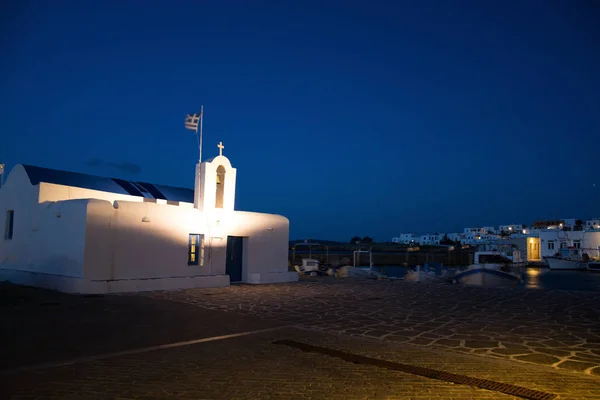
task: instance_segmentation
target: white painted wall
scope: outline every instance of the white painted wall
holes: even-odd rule
[[[218,167],[222,165],[225,169],[225,181],[223,209],[233,211],[235,204],[235,191],[237,170],[233,168],[228,158],[224,156],[218,156],[210,161],[206,161],[201,164],[200,171],[201,175],[199,180],[200,190],[199,197],[196,190],[195,196],[197,207],[200,211],[210,211],[215,209],[216,191],[216,180]]]
[[[506,233],[513,233],[511,232],[517,233],[521,233],[523,229],[523,225],[521,224],[509,224],[507,225],[501,225],[497,228],[499,232],[503,231]]]
[[[286,218],[278,215],[220,210],[210,213],[203,213],[196,209],[136,202],[116,202],[117,209],[108,202],[90,201],[88,209],[88,227],[86,245],[86,277],[93,279],[129,279],[216,275],[225,275],[227,235],[248,237],[246,258],[247,262],[243,271],[243,282],[260,283],[265,281],[284,281],[297,280],[297,273],[287,274],[289,222]],[[189,233],[205,234],[205,266],[187,266]],[[284,274],[275,280],[269,274]],[[151,222],[141,222],[146,216]]]
[[[564,231],[556,229],[541,230],[539,236],[540,237],[541,257],[552,256],[560,250],[561,246],[573,246],[575,241],[580,241],[583,247],[587,245],[584,242],[584,231]]]
[[[87,278],[97,280],[139,279],[177,277],[204,275],[224,275],[224,264],[213,259],[203,267],[187,265],[189,233],[206,233],[206,223],[199,212],[195,209],[180,208],[176,206],[134,202],[119,201],[115,202],[116,210],[111,203],[100,200],[91,200],[88,207],[88,226],[86,234],[85,274]],[[151,222],[141,222],[145,216]]]
[[[500,235],[487,233],[489,234],[487,234],[481,235],[479,238],[480,241],[485,241],[483,242],[490,241],[494,241],[500,239]]]
[[[600,229],[600,218],[596,218],[594,219],[586,220],[584,223],[585,230],[586,229]]]
[[[0,270],[14,270],[77,277],[82,277],[85,235],[86,200],[76,200],[57,203],[51,202],[37,203],[39,187],[30,185],[29,180],[22,166],[18,165],[12,171],[5,185],[0,191],[0,226],[4,229],[7,210],[14,210],[14,225],[13,238],[9,240],[4,239],[4,234],[0,240]]]
[[[289,220],[281,215],[236,211],[233,215],[232,223],[228,228],[231,236],[249,236],[248,245],[247,260],[248,264],[247,275],[243,276],[244,281],[250,283],[265,283],[297,281],[298,273],[288,271]]]
[[[121,200],[135,202],[143,202],[144,198],[139,196],[135,196],[106,192],[83,188],[60,185],[51,183],[41,182],[39,185],[39,196],[38,201],[40,203],[49,201],[53,202],[65,200],[82,199],[94,199],[105,200],[111,202]]]
[[[497,243],[506,244],[513,244],[517,245],[521,253],[521,258],[523,262],[537,262],[541,260],[538,256],[540,252],[540,240],[539,238],[520,236],[512,236],[505,239],[498,240]]]
[[[418,243],[422,245],[426,245],[439,244],[440,241],[442,237],[438,234],[425,234],[418,238]]]
[[[392,242],[395,243],[408,244],[412,241],[416,239],[415,238],[412,233],[403,233],[396,237],[392,238]]]

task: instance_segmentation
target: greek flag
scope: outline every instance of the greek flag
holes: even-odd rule
[[[185,125],[186,129],[192,130],[196,132],[198,132],[199,123],[202,113],[201,111],[200,113],[194,114],[188,114],[185,120]]]

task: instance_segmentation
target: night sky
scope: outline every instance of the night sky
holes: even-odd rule
[[[545,218],[590,218],[600,214],[600,7],[596,1],[304,1],[118,1],[11,1],[0,5],[1,61],[0,159],[9,169],[19,163],[192,188],[198,149],[194,133],[183,128],[185,115],[205,105],[204,157],[217,156],[219,140],[238,173],[236,209],[284,214],[291,220],[291,239],[310,238],[349,240],[354,234],[387,241],[399,233],[456,231],[468,226],[526,223]]]

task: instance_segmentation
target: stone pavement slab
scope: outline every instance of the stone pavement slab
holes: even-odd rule
[[[201,338],[255,330],[281,325],[277,322],[262,321],[252,316],[233,316],[229,314],[194,306],[141,296],[82,296],[62,294],[54,291],[0,284],[0,314],[2,318],[2,328],[0,332],[0,370],[40,363],[53,362],[74,358]]]
[[[254,286],[242,285],[218,289],[196,289],[166,292],[149,292],[144,295],[157,299],[168,299],[209,309],[224,311],[238,315],[253,315],[265,320],[293,323],[305,327],[360,337],[368,337],[428,347],[445,348],[457,352],[547,366],[600,377],[600,293],[527,289],[488,288],[449,284],[321,278],[298,283]]]
[[[391,342],[286,328],[276,331],[171,349],[153,351],[121,357],[113,357],[67,366],[16,374],[2,381],[0,389],[10,399],[102,399],[108,398],[131,399],[435,399],[508,399],[513,397],[502,393],[449,383],[419,376],[345,361],[332,357],[301,351],[272,343],[282,339],[291,339],[387,360],[441,369],[446,371],[521,385],[525,387],[558,394],[560,399],[599,399],[600,395],[596,378],[530,365],[513,363],[503,360],[482,358]]]

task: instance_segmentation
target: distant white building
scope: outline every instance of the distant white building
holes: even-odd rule
[[[408,244],[415,240],[415,238],[412,233],[404,233],[402,234],[401,234],[397,237],[393,237],[392,240],[393,243],[404,244]]]
[[[541,257],[551,256],[563,248],[568,248],[581,249],[591,257],[597,259],[600,255],[600,232],[596,231],[565,231],[553,229],[549,229],[540,233]]]
[[[595,229],[600,229],[600,218],[596,218],[594,219],[586,220],[584,223],[584,229],[588,230]]]
[[[489,232],[494,232],[494,227],[476,227],[474,228],[464,228],[464,233],[467,235],[481,235],[485,234]]]
[[[540,232],[547,229],[531,228],[527,227],[529,228],[523,228],[520,233],[521,235],[526,236],[531,236],[538,237]]]
[[[441,239],[444,236],[437,234],[427,234],[423,235],[419,238],[418,243],[422,245],[432,245],[439,244]]]
[[[508,225],[500,225],[498,229],[501,232],[509,233],[509,234],[522,232],[523,228],[523,224],[510,224]]]
[[[461,241],[462,244],[476,244],[480,239],[480,235],[467,234],[465,235],[464,235]]]
[[[490,242],[488,241],[493,241],[497,240],[501,238],[500,235],[496,234],[488,233],[487,234],[481,235],[480,236],[478,240],[481,241],[485,241]]]
[[[520,251],[521,259],[524,262],[537,262],[541,261],[540,244],[540,239],[536,237],[528,237],[522,234],[518,234],[516,235],[512,235],[509,237],[502,239],[502,244],[509,244],[516,245]]]

